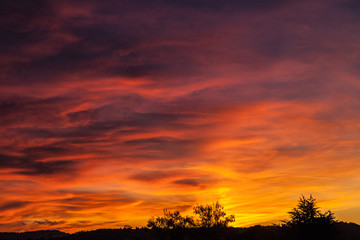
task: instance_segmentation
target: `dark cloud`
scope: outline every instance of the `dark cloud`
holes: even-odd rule
[[[276,148],[277,154],[280,156],[289,157],[293,158],[300,157],[307,155],[314,151],[314,146],[310,147],[311,146],[278,146],[280,147]],[[319,148],[319,147],[320,146],[316,147]]]
[[[61,230],[72,229],[83,229],[87,227],[97,227],[97,229],[103,228],[103,226],[113,226],[113,228],[118,228],[123,227],[123,224],[119,224],[119,222],[123,222],[120,220],[116,221],[107,221],[100,223],[94,223],[90,221],[78,221],[74,223],[68,223],[64,226],[60,228]]]
[[[0,169],[12,169],[16,170],[15,173],[25,175],[54,175],[52,174],[59,175],[66,174],[73,175],[76,163],[72,161],[66,161],[60,160],[56,161],[41,162],[34,158],[30,156],[19,156],[0,154]]]
[[[79,211],[87,209],[96,209],[105,208],[109,206],[119,205],[123,205],[136,202],[138,199],[130,194],[125,193],[121,192],[116,193],[112,192],[112,193],[103,192],[99,193],[85,192],[77,192],[71,191],[74,197],[58,200],[54,200],[54,202],[58,203],[60,207],[59,207],[58,211],[68,212],[69,211]]]
[[[53,158],[58,159],[56,163],[60,163],[62,158],[64,158],[67,156],[71,156],[80,154],[84,154],[88,153],[88,149],[84,148],[84,146],[78,146],[77,142],[66,140],[58,142],[57,142],[50,144],[40,145],[32,147],[28,147],[21,150],[21,151],[25,157],[26,156],[31,159],[41,160],[44,159],[49,158]],[[74,163],[69,162],[69,167]],[[62,163],[64,164],[67,162],[65,161]],[[88,144],[91,141],[87,141]]]
[[[66,174],[64,175],[74,176],[75,171],[74,170],[75,162],[71,161],[50,161],[52,162],[42,163],[32,163],[32,169],[26,169],[18,171],[16,171],[16,173],[24,175],[31,175],[35,176],[40,175],[51,175],[60,176]]]
[[[44,38],[49,33],[40,25],[34,26],[33,23],[37,21],[43,20],[44,17],[50,17],[54,15],[54,12],[50,4],[45,0],[37,0],[31,1],[21,0],[17,1],[3,0],[0,12],[0,18],[1,28],[0,32],[3,37],[0,40],[0,49],[6,52],[18,50],[14,46],[28,45],[27,44],[38,41]]]
[[[139,139],[127,141],[124,143],[126,147],[127,146],[135,147],[137,150],[136,156],[137,154],[139,158],[144,157],[150,159],[158,158],[159,159],[175,159],[188,157],[193,156],[197,153],[198,147],[201,143],[201,141],[196,139],[190,140],[185,140],[168,137],[156,137],[158,138]]]
[[[57,128],[25,127],[16,129],[16,132],[27,137],[38,138],[45,138],[68,139],[63,143],[70,142],[74,143],[74,138],[83,141],[93,141],[100,138],[105,141],[108,136],[112,134],[122,135],[122,133],[127,134],[136,131],[144,132],[157,129],[167,129],[190,128],[191,126],[185,121],[195,117],[196,115],[192,114],[188,114],[161,112],[151,112],[145,113],[133,112],[130,108],[124,107],[118,107],[110,104],[109,106],[101,107],[97,109],[91,109],[78,112],[69,113],[67,116],[70,121],[78,124],[70,127]],[[168,145],[175,145],[177,142],[183,146],[187,145],[186,141],[178,141],[167,139]],[[165,145],[165,138],[163,142]],[[53,150],[57,148],[56,146]]]
[[[117,52],[127,50],[136,45],[136,41],[133,40],[131,36],[126,37],[127,34],[118,33],[118,26],[113,26],[113,29],[105,30],[106,25],[103,26],[96,26],[84,27],[73,29],[69,29],[69,33],[80,40],[74,42],[68,43],[61,48],[58,52],[32,61],[26,62],[18,63],[12,67],[8,74],[13,78],[19,81],[23,79],[36,82],[47,82],[50,78],[52,82],[57,81],[66,81],[65,75],[81,72],[89,80],[93,78],[113,75],[130,77],[132,76],[136,77],[146,75],[146,71],[151,71],[152,68],[158,68],[154,65],[138,65],[129,61],[124,62],[131,59],[127,58],[122,62],[115,62],[118,60],[112,60]]]
[[[11,221],[13,222],[5,223],[0,223],[0,227],[4,229],[16,229],[13,231],[22,231],[23,229],[26,225],[23,221]]]
[[[111,104],[94,109],[89,109],[77,112],[72,112],[68,114],[67,115],[67,116],[71,122],[100,122],[105,121],[118,120],[120,121],[126,118],[134,111],[124,104],[120,105]]]
[[[183,8],[187,8],[199,10],[214,10],[218,11],[223,10],[227,8],[237,9],[246,11],[253,10],[260,10],[269,9],[281,5],[287,1],[281,0],[268,1],[264,0],[245,0],[241,1],[231,0],[218,1],[212,0],[200,0],[196,1],[188,0],[176,0],[172,1],[160,0],[154,0],[150,1],[142,0],[136,0],[134,1],[126,1],[130,6],[137,7],[143,7],[152,8],[160,6],[173,7],[179,8],[179,7]],[[114,13],[114,10],[102,8],[106,13]]]
[[[284,3],[286,1],[280,0],[271,1],[261,0],[245,0],[241,1],[231,0],[220,1],[212,0],[209,1],[205,0],[196,1],[188,0],[176,0],[169,3],[172,5],[177,6],[188,7],[196,9],[205,9],[222,10],[225,8],[237,9],[245,11],[252,10],[261,10],[270,9]]]
[[[180,179],[182,180],[177,180],[173,182],[176,184],[185,185],[194,186],[198,186],[202,184],[200,179]]]
[[[144,64],[144,65],[124,66],[119,66],[108,69],[108,72],[112,73],[112,74],[117,76],[132,77],[137,77],[156,76],[158,72],[162,72],[170,67],[164,64]]]
[[[60,138],[71,139],[80,139],[87,138],[87,141],[89,141],[106,136],[107,133],[113,130],[120,129],[127,126],[132,126],[132,122],[122,121],[107,121],[103,122],[99,122],[86,125],[82,126],[82,125],[76,127],[60,128],[23,128],[18,131],[20,134],[24,134],[36,138]]]
[[[0,187],[15,188],[26,188],[30,189],[31,188],[35,188],[40,186],[40,184],[36,182],[28,180],[0,180]]]
[[[324,95],[329,93],[329,90],[325,88],[323,80],[319,79],[301,79],[303,80],[289,81],[272,81],[266,82],[261,84],[265,91],[262,93],[263,99],[269,98],[269,100],[273,99],[280,100],[284,100],[311,101],[317,98],[321,98],[323,94]]]
[[[173,123],[175,127],[177,124],[181,125],[180,120],[184,120],[189,119],[196,116],[195,114],[190,114],[176,113],[169,112],[171,113],[165,112],[149,112],[147,113],[135,113],[133,117],[133,119],[138,121],[140,123],[149,124],[150,126],[152,125],[171,126]]]
[[[50,3],[46,1],[39,1],[23,4],[28,7],[26,11],[17,6],[18,12],[12,8],[17,5],[8,3],[10,10],[6,10],[9,19],[22,17],[15,21],[19,25],[25,24],[32,26],[27,31],[4,32],[5,40],[13,47],[9,54],[12,58],[21,58],[7,66],[7,75],[2,79],[3,83],[10,84],[17,82],[30,82],[44,83],[60,81],[67,81],[69,75],[82,73],[80,74],[88,80],[109,76],[119,76],[131,78],[147,77],[156,79],[153,83],[158,84],[161,80],[160,76],[171,77],[173,82],[180,77],[189,77],[203,73],[204,64],[191,56],[195,45],[199,29],[209,29],[209,21],[213,21],[210,16],[200,20],[195,13],[186,14],[178,8],[188,8],[196,11],[209,9],[217,11],[223,9],[236,9],[241,11],[252,10],[265,10],[281,5],[284,1],[265,1],[261,0],[251,1],[182,1],[125,1],[121,3],[114,1],[100,3],[90,0],[88,4],[74,1],[67,4],[80,8],[88,9],[90,16],[65,17],[61,16],[61,11],[53,10],[64,8],[62,4]],[[30,48],[39,45],[50,38],[54,44],[48,46],[48,51],[41,54],[30,52],[19,51],[19,47]],[[106,17],[110,14],[116,21],[109,22]],[[183,44],[171,44],[170,41],[178,41],[182,40]],[[142,17],[134,19],[132,15],[142,13]],[[165,7],[170,11],[156,11]],[[47,24],[39,24],[38,21],[46,21]],[[7,31],[15,31],[12,26]],[[170,44],[161,45],[163,41]],[[184,84],[181,80],[177,84]],[[32,10],[36,8],[36,14]],[[11,83],[7,79],[12,78]],[[58,36],[68,36],[68,38]]]
[[[147,105],[152,105],[150,100],[146,102],[145,98],[136,95],[128,99],[116,100],[109,104],[93,109],[89,109],[77,112],[72,112],[66,115],[71,122],[80,122],[89,123],[88,128],[96,128],[96,124],[100,126],[104,124],[118,123],[118,126],[126,125],[130,127],[153,127],[162,126],[181,125],[181,121],[184,120],[190,119],[197,116],[194,114],[172,112],[137,112],[136,109],[142,110],[142,106]]]
[[[1,17],[7,18],[10,16],[15,15],[19,17],[24,17],[25,20],[30,20],[39,16],[48,15],[50,16],[54,13],[51,11],[51,5],[48,4],[48,1],[44,0],[35,0],[30,2],[25,0],[19,0],[15,2],[10,0],[3,0],[2,3],[1,13]]]
[[[53,125],[51,124],[62,122],[63,118],[60,114],[65,110],[76,105],[78,101],[76,99],[67,97],[34,98],[35,97],[6,97],[0,98],[0,113],[2,117],[0,120],[0,124],[9,126],[13,125],[22,124],[40,124]]]
[[[258,11],[267,10],[286,4],[287,1],[283,0],[265,1],[267,0],[242,0],[244,1],[228,0],[219,1],[211,0],[200,0],[196,1],[188,0],[176,0],[172,1],[160,0],[128,0],[119,2],[119,1],[112,0],[100,3],[95,0],[87,1],[87,3],[92,6],[97,6],[93,9],[94,13],[111,15],[123,13],[126,11],[130,12],[139,11],[139,9],[149,9],[153,10],[159,8],[167,8],[170,10],[181,8],[187,9],[209,11],[207,10],[216,11],[224,10],[228,9],[244,11]],[[76,6],[81,7],[81,1],[71,1]]]
[[[11,202],[7,202],[0,204],[0,211],[3,211],[15,209],[19,209],[24,207],[30,204],[30,202],[28,201],[9,201]]]
[[[230,104],[236,104],[239,106],[246,106],[250,104],[255,104],[268,101],[286,101],[309,102],[318,100],[331,93],[332,89],[326,86],[332,81],[326,78],[326,81],[319,76],[319,78],[309,78],[305,77],[302,79],[289,79],[280,81],[272,78],[265,81],[257,82],[247,82],[233,85],[209,87],[197,90],[167,103],[165,108],[173,109],[171,111],[197,111],[198,117],[223,111]]]
[[[67,222],[65,221],[53,221],[47,220],[43,220],[41,221],[35,221],[31,224],[34,225],[40,225],[45,227],[46,225],[47,227],[50,226],[63,225],[63,224]]]
[[[196,187],[202,189],[209,188],[213,187],[221,181],[225,181],[228,179],[222,178],[217,178],[220,176],[214,175],[205,175],[199,174],[201,175],[194,175],[193,173],[192,178],[184,178],[173,181],[172,183],[177,185],[179,186]]]
[[[356,14],[358,14],[360,11],[360,5],[359,1],[355,0],[344,0],[346,1],[341,1],[339,5],[345,9],[350,11]]]
[[[192,156],[196,152],[197,148],[202,142],[198,140],[184,140],[168,137],[158,137],[156,138],[140,139],[132,140],[125,142],[125,145],[132,146],[136,147],[139,151],[143,151],[145,153],[149,152],[158,157],[165,158],[183,158],[188,156]]]
[[[159,137],[155,138],[139,139],[126,141],[125,144],[131,145],[135,145],[143,146],[148,144],[152,145],[153,144],[162,144],[171,143],[173,142],[178,143],[182,141],[180,140],[175,138],[169,137]],[[185,140],[184,142],[186,142]]]
[[[151,182],[171,177],[175,175],[173,172],[159,171],[141,171],[141,172],[134,174],[130,176],[130,179],[141,181]]]
[[[38,158],[39,159],[44,158],[48,156],[54,156],[52,155],[59,156],[66,154],[68,152],[70,152],[68,148],[67,148],[62,144],[55,143],[57,144],[52,144],[40,146],[33,147],[27,148],[23,150],[23,153],[29,156],[34,156]]]

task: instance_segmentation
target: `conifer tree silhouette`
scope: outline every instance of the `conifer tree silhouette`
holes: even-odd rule
[[[284,221],[287,225],[292,226],[308,225],[317,224],[331,224],[335,222],[335,218],[333,213],[330,210],[324,213],[321,213],[321,212],[317,206],[317,204],[316,200],[311,194],[309,198],[307,198],[302,195],[299,200],[298,203],[297,207],[293,208],[293,210],[288,212],[290,216],[290,220],[288,221]]]

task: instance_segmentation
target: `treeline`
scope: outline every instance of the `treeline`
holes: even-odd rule
[[[311,194],[308,198],[302,195],[299,200],[297,206],[287,213],[289,214],[289,220],[283,220],[280,224],[269,227],[259,227],[250,235],[254,235],[256,231],[259,233],[261,232],[271,239],[337,239],[339,236],[339,231],[336,227],[337,222],[334,215],[330,210],[322,213],[317,205],[316,199]],[[199,228],[206,232],[211,233],[211,238],[220,234],[223,238],[225,233],[229,234],[234,231],[228,229],[228,224],[235,221],[235,215],[227,216],[223,206],[218,202],[211,205],[198,205],[193,208],[193,212],[196,216],[181,216],[180,211],[171,212],[164,208],[163,216],[156,217],[152,217],[148,220],[147,227],[151,229],[161,229],[165,230],[180,229],[194,229]],[[246,232],[252,232],[250,230]]]
[[[288,212],[289,218],[276,225],[266,226],[257,225],[252,227],[244,228],[236,228],[228,225],[236,220],[234,215],[227,215],[222,205],[218,202],[208,205],[196,205],[193,209],[193,216],[182,216],[179,211],[172,212],[164,208],[163,216],[151,217],[148,221],[146,227],[133,229],[129,226],[126,226],[122,229],[103,229],[92,231],[84,231],[72,234],[67,234],[56,231],[41,231],[30,233],[0,233],[0,240],[33,240],[40,239],[44,240],[48,239],[67,240],[122,240],[120,239],[133,240],[145,239],[152,240],[188,240],[192,239],[201,240],[296,240],[360,240],[360,226],[353,223],[340,222],[336,220],[333,213],[329,211],[322,213],[317,205],[316,199],[311,196],[307,197],[301,196],[297,204],[292,210]]]
[[[14,234],[5,236],[0,233],[0,240],[46,240],[50,239],[63,240],[309,240],[326,240],[330,239],[335,240],[360,240],[360,226],[355,224],[349,223],[337,222],[333,224],[335,234],[330,235],[325,232],[323,234],[319,235],[314,234],[307,237],[300,235],[297,229],[292,227],[276,225],[266,226],[262,226],[258,225],[253,227],[243,228],[225,227],[227,228],[203,228],[165,229],[150,229],[145,227],[143,228],[132,229],[128,228],[118,229],[102,229],[91,231],[87,231],[70,234],[59,237],[50,234],[37,237],[33,234],[29,236],[27,233],[26,235]]]
[[[134,229],[128,226],[121,230],[101,230],[90,232],[82,232],[72,235],[67,239],[76,240],[117,239],[132,239],[187,240],[191,239],[202,240],[263,240],[304,240],[360,240],[360,226],[356,224],[340,222],[336,220],[333,212],[329,211],[321,212],[318,206],[315,198],[310,195],[309,197],[301,196],[297,204],[292,210],[288,212],[289,218],[276,225],[266,226],[256,226],[245,228],[240,228],[230,227],[229,224],[235,221],[235,215],[227,215],[222,205],[218,202],[208,205],[196,205],[193,209],[193,216],[182,216],[179,211],[170,211],[166,209],[163,210],[163,216],[151,217],[148,221],[146,227]]]
[[[181,228],[179,229],[188,228],[221,228],[228,227],[228,224],[235,221],[235,216],[231,215],[227,216],[223,206],[218,202],[211,205],[196,205],[193,209],[194,216],[187,216],[183,217],[179,211],[172,212],[166,209],[163,210],[163,216],[156,217],[152,217],[148,220],[147,227],[151,229],[174,229]],[[311,194],[308,198],[302,195],[298,201],[298,205],[288,212],[290,219],[288,220],[282,220],[280,226],[307,228],[314,226],[318,227],[321,226],[330,226],[336,222],[334,215],[330,210],[324,213],[320,211],[315,198],[313,198]]]

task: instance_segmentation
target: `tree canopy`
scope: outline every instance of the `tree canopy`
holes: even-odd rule
[[[163,209],[163,212],[164,216],[162,217],[153,217],[148,220],[147,227],[152,228],[168,229],[185,228],[190,228],[195,227],[195,223],[192,217],[186,216],[185,217],[181,216],[180,212],[178,211],[172,212],[166,209]]]
[[[302,226],[318,224],[331,224],[335,222],[334,214],[330,211],[323,213],[320,211],[315,198],[313,198],[311,194],[308,198],[302,195],[298,201],[298,204],[293,210],[288,212],[290,216],[290,220],[284,222],[289,226]]]
[[[198,226],[208,228],[213,227],[227,227],[229,223],[230,223],[235,221],[235,217],[234,215],[226,216],[226,212],[224,211],[224,207],[217,201],[218,202],[211,204],[213,205],[198,205],[193,208],[194,209],[194,213],[198,215]]]
[[[160,217],[152,217],[148,220],[147,227],[152,228],[168,229],[185,228],[190,228],[201,227],[205,228],[222,227],[227,227],[229,223],[236,221],[234,215],[227,216],[223,206],[218,202],[211,205],[196,205],[193,209],[194,214],[198,217],[190,216],[182,217],[179,211],[172,212],[166,209],[163,210],[164,216]]]

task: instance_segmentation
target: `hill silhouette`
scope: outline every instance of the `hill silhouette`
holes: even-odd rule
[[[45,240],[49,239],[64,240],[138,240],[142,239],[155,240],[188,240],[192,239],[201,240],[236,240],[290,240],[304,239],[299,236],[298,232],[286,226],[279,226],[275,225],[269,226],[264,226],[256,225],[256,226],[245,228],[236,228],[232,227],[222,228],[199,228],[177,229],[150,229],[146,228],[132,229],[102,229],[91,231],[85,231],[69,234],[58,231],[40,231],[20,233],[0,233],[0,240]],[[335,225],[336,234],[330,239],[339,240],[360,240],[360,225],[353,223],[338,222]],[[307,238],[310,239],[327,240],[328,238]]]
[[[0,232],[0,240],[21,240],[40,239],[50,239],[57,238],[55,239],[66,237],[70,235],[70,234],[65,233],[58,230],[41,230],[39,231],[35,231],[19,233],[7,232]]]

